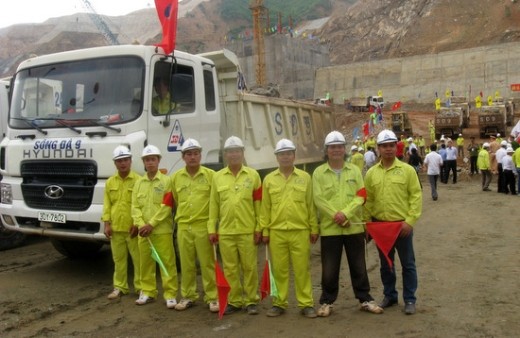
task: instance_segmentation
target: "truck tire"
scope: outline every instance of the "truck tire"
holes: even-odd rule
[[[0,222],[0,250],[5,250],[17,247],[21,245],[22,245],[26,238],[25,234],[17,231],[13,231],[6,229]]]
[[[51,238],[50,240],[54,248],[60,253],[65,256],[69,258],[75,259],[80,258],[90,258],[95,257],[104,244],[100,242],[92,242],[80,241],[66,240]]]

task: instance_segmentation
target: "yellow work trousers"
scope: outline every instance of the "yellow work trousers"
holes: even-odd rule
[[[177,299],[178,283],[174,248],[173,245],[173,237],[171,233],[169,234],[153,234],[149,236],[157,252],[167,271],[168,277],[160,266],[159,268],[161,275],[163,290],[163,295],[164,299]],[[147,238],[139,236],[139,246],[141,279],[142,293],[150,297],[156,298],[158,294],[156,276],[157,264],[151,255],[151,248]]]
[[[134,289],[137,292],[141,290],[140,273],[140,265],[138,243],[137,237],[131,238],[129,232],[113,232],[110,243],[114,267],[113,282],[114,286],[125,294],[129,294],[128,275],[128,256],[130,255],[133,265],[134,275],[133,279]]]
[[[254,242],[254,234],[244,234],[242,235],[219,235],[219,246],[222,259],[224,274],[230,286],[230,292],[228,298],[228,304],[238,307],[242,307],[252,304],[256,304],[259,302],[258,287],[257,248]]]
[[[197,292],[197,269],[196,262],[198,258],[200,267],[202,280],[202,284],[204,292],[204,298],[205,304],[217,300],[217,292],[215,279],[214,258],[213,249],[208,237],[208,233],[206,227],[199,229],[194,229],[190,227],[187,229],[179,229],[177,235],[181,267],[181,292],[182,298],[188,299],[195,301],[199,296]]]
[[[273,305],[283,308],[287,308],[288,304],[289,276],[289,265],[291,264],[294,275],[294,279],[296,296],[299,308],[314,307],[314,303],[312,291],[312,286],[310,268],[310,231],[306,230],[270,230],[269,248],[272,272],[275,280],[278,293],[278,297],[273,298]]]

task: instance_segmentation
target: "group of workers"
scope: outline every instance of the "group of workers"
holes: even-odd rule
[[[262,180],[258,172],[244,164],[244,142],[234,135],[225,140],[223,151],[226,167],[216,172],[201,165],[202,147],[197,140],[189,138],[182,144],[181,151],[185,166],[168,177],[158,169],[163,154],[153,145],[146,146],[140,156],[147,172],[141,177],[131,169],[132,154],[126,146],[118,146],[114,151],[113,158],[117,172],[107,180],[104,196],[103,220],[106,235],[110,240],[114,264],[113,290],[107,297],[114,300],[129,293],[127,257],[131,256],[134,268],[133,287],[139,296],[135,303],[140,306],[153,301],[158,297],[156,270],[159,260],[164,300],[168,308],[184,310],[193,306],[198,299],[196,260],[200,266],[204,302],[211,312],[220,312],[215,276],[216,249],[218,245],[225,276],[230,286],[225,315],[244,310],[251,315],[259,314],[257,247],[262,242],[268,247],[272,272],[277,292],[272,298],[272,306],[265,315],[271,317],[282,315],[287,309],[291,265],[298,308],[303,316],[310,318],[330,316],[339,292],[339,278],[342,253],[345,249],[354,294],[362,311],[379,314],[389,307],[398,303],[394,257],[397,250],[402,266],[404,313],[415,314],[417,278],[413,245],[413,227],[422,212],[422,194],[419,180],[413,168],[397,159],[397,137],[391,130],[382,130],[374,143],[380,158],[365,174],[355,165],[347,161],[346,139],[339,131],[332,131],[326,137],[324,143],[325,162],[311,175],[295,167],[296,147],[291,140],[281,139],[273,151],[279,166]],[[380,273],[384,289],[384,299],[377,304],[371,295],[365,257],[367,221],[376,224],[384,234],[389,223],[398,239],[383,251],[378,247],[381,263]],[[317,312],[314,304],[310,268],[310,246],[319,240],[321,245],[322,289]],[[174,222],[177,226],[177,236],[181,267],[180,289],[181,299],[177,302],[178,285],[176,261],[173,238]]]

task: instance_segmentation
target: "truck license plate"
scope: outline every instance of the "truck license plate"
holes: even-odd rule
[[[39,212],[38,215],[38,219],[39,221],[57,223],[66,223],[66,215],[61,213],[43,212]]]

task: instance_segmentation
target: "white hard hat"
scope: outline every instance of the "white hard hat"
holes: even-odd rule
[[[190,138],[187,138],[183,144],[182,143],[181,152],[183,153],[188,150],[196,149],[201,150],[202,148],[198,141],[194,139]]]
[[[483,143],[483,145],[484,148],[489,148],[490,146],[491,145],[487,142]]]
[[[132,157],[132,155],[130,151],[127,146],[120,145],[115,148],[113,152],[113,160],[115,160],[125,158]]]
[[[506,150],[507,153],[511,153],[515,152],[512,147],[508,147]]]
[[[408,142],[412,142],[413,140],[412,136],[411,138],[410,136],[407,140]]]
[[[162,156],[160,151],[156,146],[152,145],[148,145],[143,149],[141,158],[143,158],[147,156],[154,155],[161,157]]]
[[[230,149],[239,148],[243,149],[244,147],[243,141],[239,138],[235,136],[231,136],[225,141],[224,148],[225,150]]]
[[[507,146],[507,144],[508,144],[506,140],[502,140],[501,142],[501,146]]]
[[[281,140],[277,142],[274,152],[274,154],[275,154],[286,151],[295,151],[296,149],[295,145],[294,144],[291,140],[285,139],[281,139]]]
[[[364,148],[360,147],[358,149],[359,152],[363,152],[364,150]]]
[[[354,145],[352,146],[351,147],[351,151],[357,151],[358,149],[358,147]]]
[[[344,145],[347,143],[343,134],[337,131],[332,131],[327,135],[325,139],[324,146],[333,145],[339,144]]]
[[[497,137],[500,137],[502,135],[499,133],[497,133]]]
[[[381,144],[395,142],[397,142],[397,138],[395,134],[395,133],[390,130],[384,130],[380,132],[377,137],[377,141],[376,141],[378,145]]]
[[[459,136],[462,136],[461,132],[460,134],[459,132]]]

